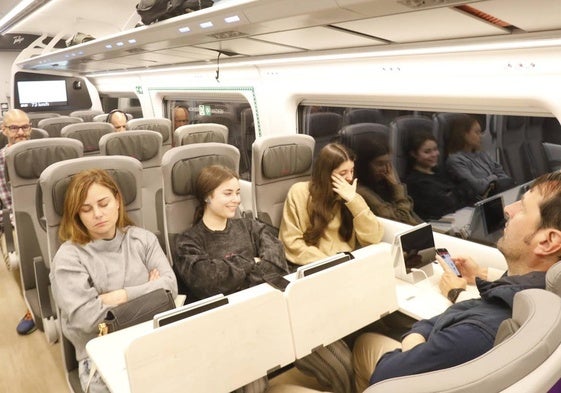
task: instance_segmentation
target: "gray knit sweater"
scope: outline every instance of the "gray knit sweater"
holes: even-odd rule
[[[85,346],[88,341],[97,336],[99,323],[105,318],[107,311],[112,307],[103,304],[98,295],[119,289],[125,289],[129,300],[159,288],[164,288],[171,291],[174,297],[177,295],[177,283],[173,271],[154,234],[142,228],[134,227],[126,227],[125,232],[118,231],[112,240],[96,240],[82,246],[68,241],[61,245],[54,258],[50,275],[52,291],[56,302],[61,311],[61,320],[63,333],[74,345],[78,362],[87,357]],[[149,272],[156,268],[160,274],[160,278],[154,281],[148,282]]]

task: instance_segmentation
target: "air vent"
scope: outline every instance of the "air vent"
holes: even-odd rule
[[[513,27],[511,24],[493,16],[468,5],[461,5],[455,7],[455,8],[471,15],[475,17],[497,26],[504,28],[509,28]]]
[[[402,4],[410,8],[415,9],[433,7],[443,6],[451,4],[464,3],[468,2],[465,0],[399,0],[398,3]]]
[[[241,32],[235,31],[226,31],[228,32],[224,32],[208,35],[211,37],[218,39],[228,39],[235,38],[243,36],[246,36],[246,34]]]

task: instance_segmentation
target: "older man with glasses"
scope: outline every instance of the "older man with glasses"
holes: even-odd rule
[[[13,222],[12,202],[11,191],[8,183],[7,176],[5,158],[5,153],[13,144],[30,139],[31,131],[31,126],[30,121],[26,113],[18,109],[12,109],[4,114],[2,126],[2,131],[8,141],[7,145],[0,150],[0,202],[3,209],[8,209]],[[34,332],[36,327],[29,309],[16,327],[18,334],[25,335]],[[2,210],[0,210],[0,226],[3,222],[3,217]]]

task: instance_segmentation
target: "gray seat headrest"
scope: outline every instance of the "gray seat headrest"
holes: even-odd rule
[[[173,192],[178,195],[193,195],[196,181],[200,172],[204,167],[217,164],[226,166],[236,171],[236,166],[232,159],[228,157],[217,155],[207,155],[178,161],[172,168],[171,179]]]
[[[160,150],[161,140],[157,135],[151,134],[142,134],[142,135],[125,132],[114,138],[109,139],[106,144],[106,153],[109,155],[123,155],[133,157],[142,162],[147,161],[157,156]]]
[[[74,147],[65,145],[57,146],[56,147],[50,146],[43,147],[39,146],[22,151],[17,154],[14,159],[14,166],[19,177],[26,179],[38,179],[43,170],[53,163],[73,158],[78,158],[79,156]]]
[[[549,268],[546,274],[546,289],[560,296],[561,296],[561,260],[553,265]]]
[[[117,184],[123,197],[123,202],[126,207],[136,199],[136,186],[134,174],[124,170],[117,170],[111,169],[106,171],[110,174]],[[54,209],[58,215],[62,217],[64,210],[64,201],[67,189],[72,177],[73,176],[68,176],[68,177],[58,180],[54,185],[52,189],[52,196]]]
[[[288,144],[286,145],[281,145],[268,148],[263,154],[262,165],[263,176],[269,179],[273,179],[293,175],[297,175],[306,172],[312,164],[313,152],[309,147],[295,144]]]

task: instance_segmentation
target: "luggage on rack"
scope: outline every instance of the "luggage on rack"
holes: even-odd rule
[[[140,0],[136,7],[137,12],[140,16],[143,24],[147,25],[187,13],[210,7],[214,4],[214,0]]]

